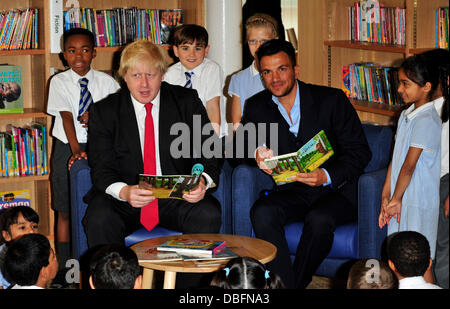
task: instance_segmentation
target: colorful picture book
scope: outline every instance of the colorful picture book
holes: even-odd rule
[[[231,259],[239,256],[230,249],[226,247],[223,247],[223,248],[216,252],[211,256],[202,255],[196,254],[190,254],[190,255],[183,253],[181,255],[182,259],[186,261],[197,260],[216,260]]]
[[[27,8],[25,9],[0,10],[0,50],[34,49],[39,48],[38,43],[38,35],[39,31],[38,27],[39,13],[39,9]]]
[[[28,190],[15,190],[17,191],[12,191],[0,192],[0,213],[5,209],[12,207],[20,206],[24,206],[31,207],[30,196],[30,191]]]
[[[22,67],[19,65],[0,65],[0,114],[23,113],[23,96],[22,73]]]
[[[164,262],[177,261],[182,260],[182,258],[177,252],[169,251],[160,251],[153,247],[137,247],[135,251],[139,262]]]
[[[272,169],[272,177],[278,186],[284,184],[295,181],[293,179],[298,172],[310,172],[316,169],[332,156],[334,152],[323,130],[320,131],[296,152],[273,157],[269,159],[265,159],[264,162],[269,169]]]
[[[174,251],[181,255],[199,255],[212,257],[216,253],[220,250],[225,247],[226,243],[225,241],[201,240],[176,238],[167,241],[161,245],[157,246],[157,250],[164,251]]]
[[[160,36],[161,40],[160,44],[170,44],[171,34],[175,28],[183,23],[183,11],[180,9],[169,9],[165,10],[159,10],[160,18]]]
[[[183,194],[187,193],[194,189],[199,183],[202,175],[169,175],[161,176],[141,174],[139,176],[139,188],[151,190],[154,196],[161,199],[169,198],[182,199]]]

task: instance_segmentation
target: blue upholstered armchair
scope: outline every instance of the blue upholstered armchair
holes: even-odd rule
[[[73,258],[78,259],[88,250],[86,237],[82,223],[82,218],[84,217],[87,205],[82,199],[92,186],[90,171],[90,167],[85,159],[75,161],[70,171],[71,193],[71,218],[72,248]],[[220,175],[218,188],[213,194],[221,204],[222,208],[222,224],[220,233],[231,233],[231,174],[232,168],[225,162]],[[144,240],[163,236],[180,234],[180,232],[166,229],[157,225],[153,230],[149,232],[144,228],[138,230],[126,237],[125,241],[125,245],[130,246],[136,243]]]
[[[378,217],[382,190],[390,158],[390,153],[392,138],[392,130],[387,127],[364,124],[363,128],[372,152],[372,158],[358,182],[358,221],[337,227],[332,247],[328,256],[319,267],[316,274],[322,276],[333,277],[340,276],[350,261],[356,259],[370,257],[380,257],[382,243],[386,235],[386,228],[380,230],[378,226]],[[275,186],[272,178],[255,167],[246,165],[241,165],[234,169],[232,177],[232,219],[233,234],[249,236],[254,236],[250,218],[250,210],[254,202],[259,198],[260,194],[267,194]],[[303,227],[303,222],[296,222],[285,226],[285,233],[292,259],[294,258]]]

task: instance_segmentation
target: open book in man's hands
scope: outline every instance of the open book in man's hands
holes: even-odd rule
[[[294,181],[293,179],[298,172],[307,173],[305,172],[310,172],[316,169],[335,153],[334,152],[323,130],[320,131],[296,152],[273,157],[269,159],[265,159],[264,162],[267,165],[268,169],[272,169],[272,176],[277,185],[280,185]]]
[[[192,175],[167,175],[159,176],[155,175],[139,174],[139,188],[151,190],[154,196],[161,199],[168,198],[182,199],[183,193],[188,193],[197,187],[201,179],[203,170],[203,164],[195,164],[192,169]],[[214,182],[211,187],[215,186]]]

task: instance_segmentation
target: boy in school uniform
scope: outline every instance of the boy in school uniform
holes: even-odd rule
[[[54,126],[52,132],[54,138],[51,162],[52,172],[51,176],[53,196],[53,203],[52,207],[57,213],[56,247],[60,266],[64,269],[66,261],[70,258],[69,210],[70,199],[69,174],[70,168],[74,161],[87,157],[85,150],[87,139],[87,127],[89,115],[88,111],[90,104],[96,102],[117,91],[121,86],[109,75],[91,68],[91,63],[96,55],[94,35],[88,30],[80,28],[73,28],[63,33],[63,55],[70,69],[53,76],[50,82],[47,112],[55,117]]]
[[[165,75],[164,80],[171,84],[178,85],[197,90],[199,96],[206,109],[209,119],[216,133],[221,137],[226,135],[226,129],[225,108],[222,94],[224,83],[224,73],[220,66],[215,62],[207,58],[210,47],[208,44],[208,34],[205,28],[201,26],[193,24],[186,24],[177,28],[173,35],[173,50],[175,55],[180,61],[170,67]]]

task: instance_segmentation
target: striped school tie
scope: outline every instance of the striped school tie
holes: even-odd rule
[[[186,79],[186,83],[184,87],[187,88],[188,88],[192,89],[192,83],[191,78],[194,74],[194,72],[185,72]]]
[[[87,87],[89,82],[87,78],[81,78],[79,81],[80,87],[81,89],[80,94],[79,109],[78,116],[80,116],[85,112],[87,111],[89,107],[93,102],[93,100],[91,95]]]

